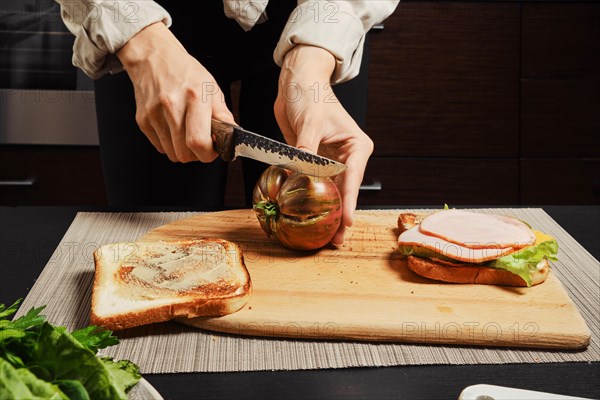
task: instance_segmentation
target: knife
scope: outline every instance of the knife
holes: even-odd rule
[[[346,169],[346,165],[330,159],[304,151],[283,143],[246,130],[239,126],[212,119],[211,124],[211,134],[214,149],[224,161],[233,161],[239,156],[254,159],[269,164],[278,166],[301,173],[318,177],[330,177],[340,174]]]

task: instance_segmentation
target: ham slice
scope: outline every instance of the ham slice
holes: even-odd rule
[[[398,240],[399,245],[404,245],[419,246],[437,252],[437,253],[459,261],[475,263],[493,260],[516,251],[513,247],[500,247],[491,245],[486,248],[473,248],[462,246],[458,244],[450,242],[438,237],[424,234],[417,225],[401,233]]]
[[[531,245],[535,242],[536,238],[534,233],[529,226],[517,219],[505,216],[484,214],[460,210],[451,209],[433,213],[422,220],[419,228],[422,234],[437,237],[461,246],[475,249],[498,248],[506,248],[511,247],[518,249]]]

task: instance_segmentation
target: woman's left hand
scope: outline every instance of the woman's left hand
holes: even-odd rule
[[[322,48],[303,45],[297,45],[286,54],[280,75],[278,95],[274,107],[275,117],[288,144],[309,152],[318,154],[345,164],[347,168],[345,172],[334,178],[342,196],[343,210],[342,224],[332,240],[333,244],[339,245],[343,243],[346,228],[351,226],[359,192],[367,162],[373,151],[374,146],[372,141],[362,130],[339,102],[329,83],[336,61],[333,55]]]

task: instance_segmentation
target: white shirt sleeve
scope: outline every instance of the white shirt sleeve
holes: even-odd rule
[[[286,53],[296,45],[301,44],[311,45],[324,48],[334,55],[337,62],[335,70],[331,78],[331,83],[336,84],[349,80],[358,75],[362,56],[365,37],[366,33],[376,24],[381,22],[394,12],[400,0],[351,0],[341,1],[299,0],[298,5],[289,18],[274,52],[274,61],[281,66]]]
[[[123,1],[107,0],[55,0],[61,5],[61,16],[66,26],[75,36],[75,40],[73,48],[73,64],[83,70],[88,76],[95,79],[109,72],[113,73],[122,71],[122,65],[114,54],[132,37],[144,28],[154,23],[162,21],[167,26],[171,26],[171,18],[167,11],[152,0]]]

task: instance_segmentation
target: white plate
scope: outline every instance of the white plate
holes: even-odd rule
[[[128,393],[128,400],[164,400],[158,391],[147,381],[143,377],[138,382]]]
[[[478,384],[467,387],[463,390],[459,396],[459,400],[523,400],[521,399],[536,400],[590,400],[579,397],[566,396],[542,392],[526,390],[514,388],[499,386],[484,384]]]

